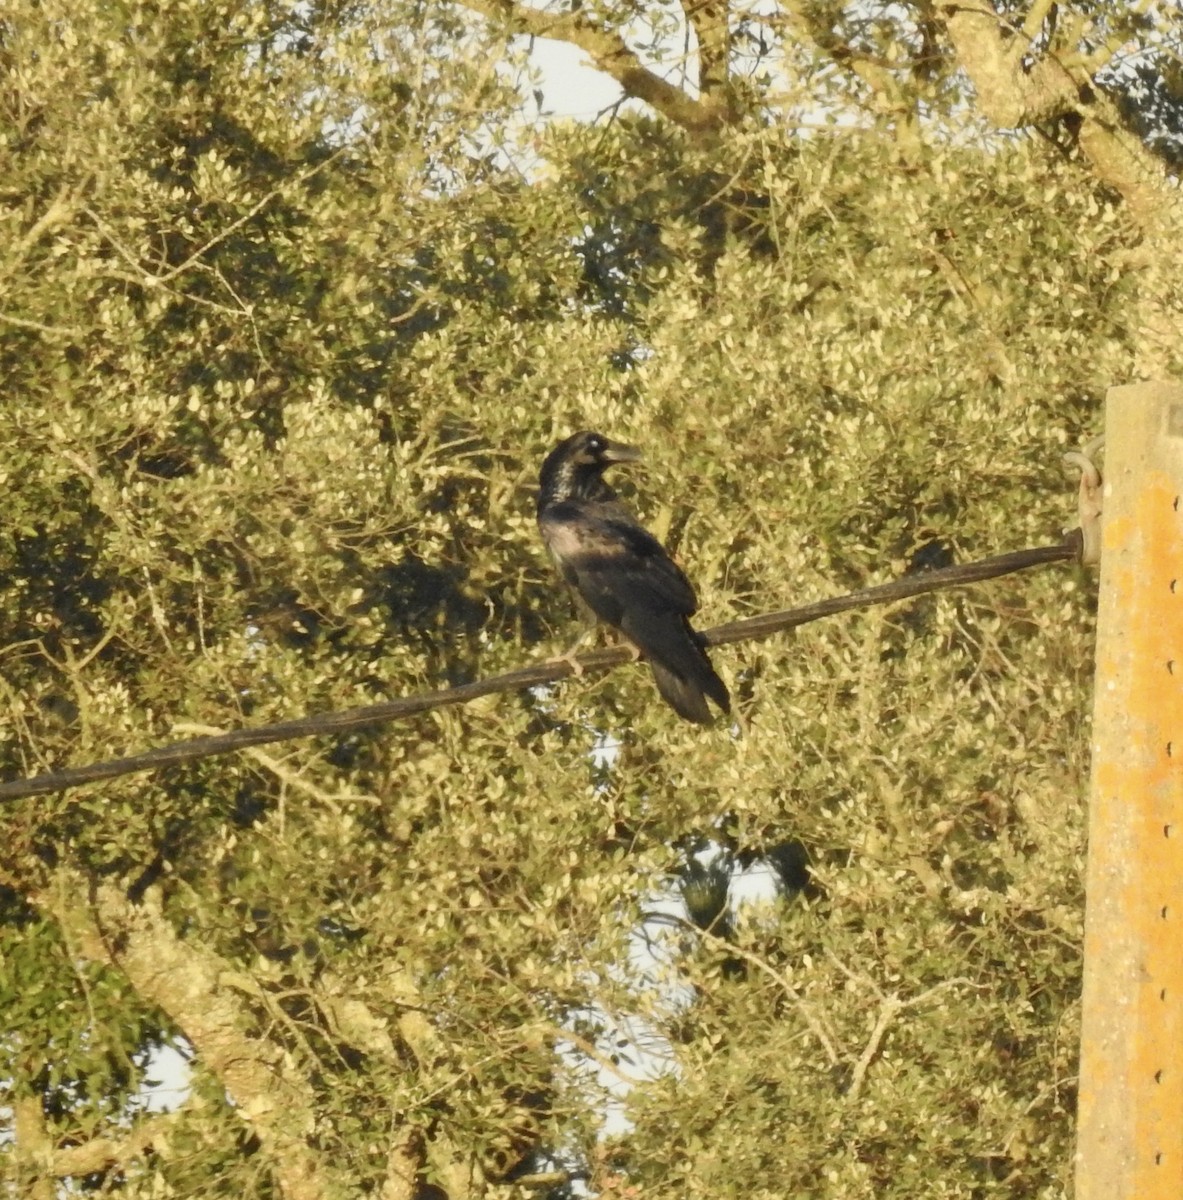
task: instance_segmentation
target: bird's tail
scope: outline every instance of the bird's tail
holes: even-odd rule
[[[707,672],[693,679],[687,678],[652,660],[650,664],[656,685],[661,695],[680,716],[687,720],[704,725],[712,723],[712,714],[705,698],[709,695],[724,712],[730,712],[730,700],[728,692],[722,681],[708,664]]]
[[[687,626],[676,654],[669,652],[670,646],[662,647],[667,652],[659,654],[649,653],[648,658],[657,688],[662,696],[681,717],[699,724],[711,724],[712,715],[707,703],[708,696],[724,713],[730,713],[730,697],[727,687],[715,671],[697,635]]]

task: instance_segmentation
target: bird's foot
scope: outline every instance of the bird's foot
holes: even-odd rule
[[[581,677],[584,671],[584,667],[577,657],[579,650],[596,637],[597,629],[593,626],[584,630],[570,647],[551,661],[557,663],[565,663],[570,667],[572,675],[577,678]]]
[[[572,675],[577,678],[581,677],[584,672],[584,668],[582,664],[579,660],[576,653],[578,645],[563,653],[549,660],[553,664],[563,663],[567,664],[570,668]]]

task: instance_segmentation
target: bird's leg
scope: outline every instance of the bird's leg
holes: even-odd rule
[[[584,669],[577,656],[580,649],[589,642],[595,640],[599,631],[599,623],[593,618],[585,627],[576,640],[568,649],[550,661],[566,663],[570,666],[573,676],[577,678],[582,676]],[[643,652],[627,637],[619,636],[619,643],[627,648],[630,654],[630,661],[637,662],[643,658]]]
[[[550,661],[568,663],[574,677],[581,677],[584,669],[576,656],[579,650],[588,642],[594,640],[598,628],[594,621],[586,624],[576,641],[565,651]]]

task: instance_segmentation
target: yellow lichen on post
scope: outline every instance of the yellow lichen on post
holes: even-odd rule
[[[1107,405],[1103,540],[1096,662],[1076,1185],[1077,1200],[1176,1200],[1183,1195],[1183,385],[1148,383],[1110,389]]]

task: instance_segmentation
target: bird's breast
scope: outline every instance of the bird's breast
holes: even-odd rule
[[[561,564],[564,559],[569,559],[578,555],[586,549],[582,532],[578,524],[564,518],[560,515],[549,515],[545,513],[539,517],[539,528],[545,544],[552,557]]]

